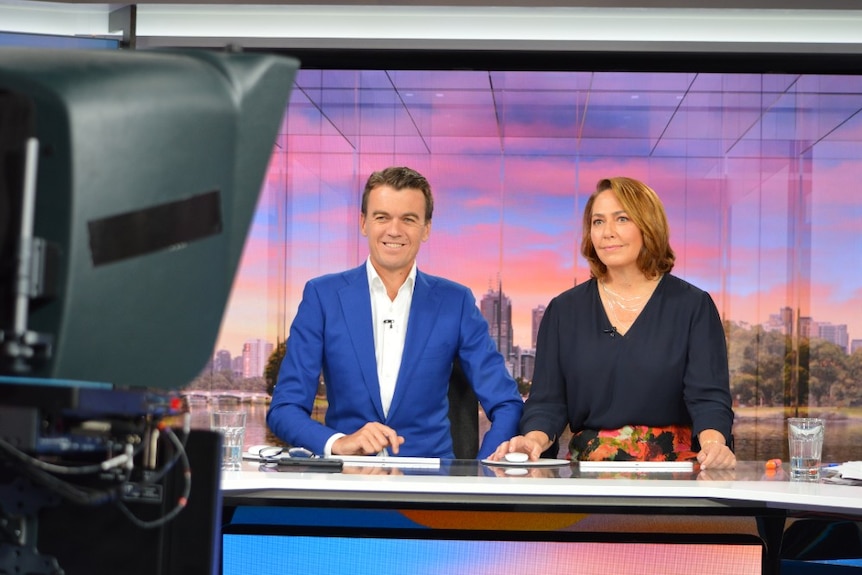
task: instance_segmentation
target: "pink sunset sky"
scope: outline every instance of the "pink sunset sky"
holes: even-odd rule
[[[409,165],[426,175],[434,188],[435,206],[431,236],[418,255],[420,269],[469,285],[478,301],[499,280],[512,303],[515,345],[531,348],[531,310],[589,275],[579,251],[582,207],[598,179],[625,174],[650,184],[665,202],[678,262],[673,272],[710,292],[725,319],[758,325],[787,305],[820,323],[847,324],[850,338],[862,338],[862,200],[851,186],[860,179],[862,127],[862,90],[836,101],[829,81],[782,77],[775,95],[759,87],[729,94],[714,87],[731,84],[705,75],[655,74],[635,93],[631,75],[613,74],[592,80],[590,98],[561,79],[566,89],[538,91],[517,86],[550,85],[547,77],[505,75],[507,90],[494,92],[481,84],[488,72],[450,77],[436,73],[437,87],[423,86],[414,74],[402,83],[391,73],[389,86],[354,71],[342,73],[361,89],[341,89],[332,76],[300,75],[271,166],[216,348],[238,354],[247,339],[283,340],[299,301],[303,284],[312,277],[361,264],[368,252],[358,224],[361,188],[370,172],[391,165]],[[823,93],[796,97],[793,103],[822,106],[820,114],[781,107],[790,86],[816,85]],[[798,148],[802,141],[811,143],[803,159],[778,152]]]

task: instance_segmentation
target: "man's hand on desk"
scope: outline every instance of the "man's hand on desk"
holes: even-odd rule
[[[354,433],[341,437],[334,442],[331,450],[333,455],[375,455],[386,449],[393,455],[397,455],[400,447],[405,441],[404,437],[398,435],[394,429],[377,422],[370,422]]]

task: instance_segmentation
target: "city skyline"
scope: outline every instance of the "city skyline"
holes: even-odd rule
[[[488,301],[498,297],[497,293],[489,288],[485,295],[477,300],[477,305],[489,325],[489,332],[499,351],[503,354],[516,376],[521,375],[520,368],[513,363],[519,359],[514,352],[515,347],[522,354],[534,356],[536,333],[546,306],[541,304],[531,310],[531,326],[530,330],[532,342],[530,346],[522,346],[516,343],[514,337],[508,338],[506,333],[510,331],[514,334],[514,327],[504,330],[498,331],[493,324],[498,310],[485,305]],[[257,377],[245,374],[257,370],[262,374],[269,356],[280,342],[268,342],[258,338],[244,342],[240,354],[234,355],[228,348],[216,348],[210,363],[212,371],[230,370],[236,373],[242,373],[244,377]],[[850,337],[846,324],[835,324],[830,321],[818,321],[813,318],[801,318],[803,337],[818,338],[843,348],[846,354],[854,353],[853,345],[862,350],[862,339]],[[771,314],[768,322],[760,325],[768,331],[779,331],[785,333],[788,328],[784,310],[778,310],[776,314]],[[257,347],[257,363],[254,368],[249,369],[249,361],[246,359],[252,345]],[[506,305],[511,306],[509,299],[503,291],[502,298]],[[501,345],[509,351],[508,355],[502,352]],[[829,327],[824,334],[822,327]],[[259,356],[262,352],[266,357]],[[741,326],[746,327],[745,321]],[[223,364],[226,360],[228,367]],[[239,370],[237,365],[239,359]]]
[[[214,351],[221,349],[241,349],[246,341],[259,338],[260,331],[266,332],[268,340],[277,344],[285,339],[292,315],[287,322],[283,337],[278,336],[277,318],[277,314],[269,309],[275,304],[265,298],[266,292],[260,284],[248,294],[240,294],[236,299],[232,294],[225,312],[225,320]],[[549,295],[547,301],[529,307],[512,304],[511,326],[512,334],[511,345],[526,349],[534,349],[533,311],[538,308],[547,306],[551,299],[563,291]],[[850,354],[849,343],[862,339],[862,325],[858,322],[839,323],[831,318],[819,319],[806,316],[802,318],[817,324],[828,324],[847,327],[848,342],[847,351]],[[725,321],[734,322],[743,325],[759,325],[768,327],[786,306],[779,305],[773,309],[760,312],[764,316],[761,320],[741,318],[721,317]],[[489,280],[485,292],[478,292],[470,286],[480,310],[482,297],[492,289],[493,280]],[[241,265],[235,289],[246,284],[243,280],[244,265]],[[243,314],[250,314],[254,319],[250,322],[243,321]],[[853,320],[854,316],[838,312],[838,316]],[[755,299],[756,294],[737,299],[743,301]],[[301,293],[302,285],[294,287],[294,291]],[[246,274],[246,276],[260,276],[260,271],[256,274]],[[515,299],[503,293],[510,302]],[[717,302],[721,299],[710,293]],[[265,323],[264,330],[259,328]],[[840,301],[837,307],[842,307]],[[294,305],[298,305],[298,299]]]
[[[259,377],[263,376],[268,361],[275,348],[275,344],[256,337],[243,343],[240,353],[236,356],[230,349],[217,347],[203,371],[214,373],[228,371],[244,378]]]

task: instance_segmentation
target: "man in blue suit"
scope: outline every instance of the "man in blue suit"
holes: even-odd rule
[[[433,202],[430,184],[421,174],[406,167],[393,167],[371,174],[363,192],[360,219],[361,233],[368,238],[369,254],[365,264],[350,270],[309,280],[292,324],[267,419],[270,430],[289,444],[308,448],[319,455],[391,455],[454,458],[448,415],[448,387],[454,361],[458,359],[491,424],[479,451],[479,459],[489,456],[500,443],[517,434],[523,404],[517,388],[489,334],[488,325],[478,309],[471,291],[463,285],[418,271],[415,260],[421,244],[430,236]],[[310,417],[322,372],[328,401],[325,425]]]

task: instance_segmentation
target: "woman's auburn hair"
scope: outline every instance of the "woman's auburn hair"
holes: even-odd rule
[[[631,178],[623,177],[601,179],[596,186],[596,190],[587,201],[583,214],[581,252],[589,264],[592,278],[603,279],[607,274],[607,267],[600,259],[591,238],[592,216],[593,206],[598,195],[609,190],[614,193],[628,216],[642,233],[643,245],[637,259],[638,268],[649,278],[655,278],[674,269],[675,255],[670,245],[669,237],[670,233],[667,218],[663,204],[654,190],[642,182]]]

